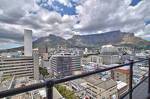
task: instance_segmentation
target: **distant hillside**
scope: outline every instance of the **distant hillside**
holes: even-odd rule
[[[37,47],[43,47],[48,46],[54,48],[55,48],[60,45],[64,45],[65,46],[70,47],[70,45],[68,41],[58,36],[52,35],[50,35],[46,37],[42,37],[33,42],[33,46],[34,48]]]
[[[122,39],[126,34],[119,31],[111,31],[113,32],[109,32],[98,34],[84,35],[76,35],[74,36],[70,39],[68,41],[77,46],[81,46],[94,47],[98,47],[102,45],[109,44],[115,44],[122,41]]]
[[[150,42],[142,39],[138,37],[134,36],[134,33],[127,33],[119,31],[110,31],[112,32],[108,32],[99,34],[83,35],[75,35],[70,39],[66,40],[60,37],[52,35],[48,35],[50,36],[40,38],[34,42],[34,47],[38,47],[47,45],[47,46],[51,47],[55,47],[55,48],[59,45],[69,47],[81,47],[79,48],[88,47],[99,47],[106,44],[118,45],[118,46],[122,45],[137,47],[145,47],[150,46]]]
[[[57,48],[59,46],[64,46],[69,48],[72,47],[84,48],[85,47],[90,48],[94,48],[92,47],[98,48],[103,45],[110,44],[118,46],[128,46],[136,48],[141,48],[150,49],[150,42],[143,39],[135,36],[134,33],[127,33],[119,31],[110,31],[112,32],[108,32],[99,34],[83,35],[75,35],[70,39],[66,40],[58,36],[53,35],[45,36],[47,37],[42,37],[33,42],[33,46],[34,48],[39,47],[43,47],[47,46],[53,48]],[[19,49],[23,49],[23,47],[19,47],[21,48],[14,48],[13,50]],[[11,50],[10,48],[9,50]]]
[[[150,41],[145,40],[139,37],[137,37],[133,35],[125,35],[122,39],[122,41],[118,44],[120,45],[124,45],[133,47],[143,49],[143,48],[146,49],[150,49]]]

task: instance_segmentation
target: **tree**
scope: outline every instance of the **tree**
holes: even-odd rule
[[[60,85],[57,85],[55,86],[56,88],[65,99],[77,99],[77,97],[75,95],[73,91],[71,91],[64,86]]]
[[[49,75],[48,71],[46,71],[48,70],[42,67],[39,67],[39,71],[41,75],[42,74],[45,78],[45,76]]]

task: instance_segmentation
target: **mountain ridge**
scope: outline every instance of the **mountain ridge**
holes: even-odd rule
[[[58,48],[56,47],[61,46],[69,48],[75,48],[73,47],[82,48],[86,48],[84,47],[91,48],[99,48],[103,45],[110,44],[117,46],[128,46],[136,48],[146,48],[150,49],[150,41],[145,40],[139,37],[137,37],[132,33],[122,32],[118,30],[117,31],[113,31],[97,34],[80,35],[75,35],[71,38],[67,40],[59,36],[54,35],[50,34],[51,35],[43,37],[36,39],[38,40],[33,41],[33,48],[47,47],[46,46],[53,48]],[[23,50],[23,46],[21,47],[9,49],[7,50]]]
[[[49,40],[46,41],[48,42],[47,46],[57,48],[58,44],[59,45],[67,47],[77,47],[81,48],[88,47],[99,47],[103,45],[109,44],[116,45],[125,45],[123,44],[127,45],[128,44],[132,46],[132,45],[135,46],[139,46],[139,44],[141,45],[150,46],[150,42],[143,39],[139,37],[137,37],[133,34],[135,33],[122,32],[118,30],[117,31],[113,31],[97,34],[80,35],[75,35],[71,38],[67,40],[66,40],[61,37],[54,35],[50,35],[44,38]],[[44,42],[45,40],[42,41],[40,37],[38,40],[34,42],[34,46],[36,44],[37,46],[42,45],[40,46],[44,45]],[[39,41],[41,42],[36,42]]]

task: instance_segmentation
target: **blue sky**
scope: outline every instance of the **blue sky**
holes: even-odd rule
[[[80,0],[69,0],[71,5],[73,6],[67,6],[63,4],[58,1],[55,1],[55,0],[51,3],[53,4],[48,4],[48,0],[37,0],[37,4],[42,7],[49,10],[50,11],[54,10],[61,14],[62,15],[66,14],[69,15],[76,15],[77,13],[76,12],[76,8],[75,8],[77,4],[78,4]],[[140,3],[141,0],[132,0],[131,4],[129,5],[134,6],[135,6],[139,3]]]
[[[77,14],[76,11],[75,6],[76,8],[76,6],[79,2],[81,0],[69,0],[72,6],[67,6],[63,4],[58,1],[53,1],[51,5],[49,3],[48,5],[48,0],[37,0],[37,4],[42,7],[49,10],[50,11],[54,10],[61,14],[62,15],[66,14],[69,15],[73,15]],[[135,6],[139,3],[140,3],[141,0],[132,0],[131,4],[129,5],[134,6]]]
[[[0,44],[0,49],[11,49],[9,48],[19,47],[23,45],[21,44],[17,44],[12,43],[8,44],[5,44],[1,46]]]
[[[132,1],[131,5],[134,6],[135,6],[142,0],[132,0]]]
[[[69,0],[71,1],[69,2],[71,6],[65,5],[61,3],[58,1],[52,1],[52,4],[50,4],[49,5],[48,0],[38,0],[37,3],[38,5],[50,11],[54,11],[52,10],[56,11],[62,15],[66,15],[65,14],[69,15],[73,15],[77,14],[76,11],[75,6],[76,8],[76,4],[80,1]]]
[[[17,47],[23,44],[23,29],[28,28],[33,30],[33,38],[37,38],[51,34],[57,35],[67,39],[77,34],[89,34],[98,33],[116,30],[120,30],[124,32],[135,33],[135,35],[143,38],[149,40],[150,36],[150,9],[149,4],[150,6],[150,1],[148,0],[92,0],[18,0],[11,0],[11,4],[9,0],[0,0],[0,43],[1,41],[0,49],[12,47]]]

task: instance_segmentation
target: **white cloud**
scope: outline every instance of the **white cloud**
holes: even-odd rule
[[[143,28],[145,29],[141,29],[141,30],[137,32],[136,36],[137,36],[148,39],[150,40],[150,24],[146,26]]]
[[[72,7],[72,3],[71,5],[70,0],[55,0],[62,4],[69,7]]]
[[[23,32],[24,28],[32,29],[33,31],[33,36],[36,37],[47,36],[45,35],[54,34],[60,36],[66,37],[67,38],[72,35],[72,28],[75,23],[76,23],[74,19],[76,17],[74,16],[70,16],[66,15],[62,16],[58,13],[54,11],[49,11],[40,7],[30,0],[16,0],[10,1],[12,2],[11,5],[9,0],[1,0],[0,3],[0,31],[0,35],[2,35],[0,39],[7,39],[11,39],[8,41],[11,41],[13,43],[12,41],[18,41],[18,39],[20,40],[23,36]],[[18,34],[21,36],[17,37],[17,35]]]
[[[80,22],[81,20],[80,24],[74,27],[80,31],[85,32],[107,31],[114,30],[118,30],[130,32],[134,32],[136,33],[142,29],[144,29],[145,25],[144,20],[148,20],[149,15],[150,16],[149,11],[150,13],[150,1],[148,0],[142,0],[138,5],[134,6],[130,6],[131,0],[87,0],[85,1],[81,0],[81,5],[80,5],[76,7],[77,11],[79,14]]]
[[[93,33],[99,32],[100,33],[104,31],[118,30],[131,32],[135,32],[137,36],[145,37],[144,38],[149,35],[149,30],[150,26],[145,26],[144,20],[145,21],[150,20],[150,1],[148,0],[143,0],[135,6],[134,7],[130,6],[131,0],[79,0],[79,2],[76,7],[76,8],[78,15],[73,15],[71,16],[67,15],[61,16],[60,13],[53,11],[49,11],[45,9],[42,8],[35,3],[34,0],[0,0],[0,37],[1,35],[0,42],[8,40],[7,41],[15,43],[19,40],[16,40],[23,37],[23,30],[24,28],[28,28],[33,30],[33,36],[36,37],[47,36],[45,35],[53,34],[67,38],[68,38],[75,34]],[[70,7],[73,5],[70,5],[70,0],[56,0],[63,4]],[[49,0],[48,2],[51,6],[51,4],[53,0]],[[79,25],[75,23],[79,20],[81,20],[80,21]],[[41,2],[41,0],[40,0],[36,2]],[[15,36],[20,35],[17,37]],[[77,0],[72,0],[75,1]]]

